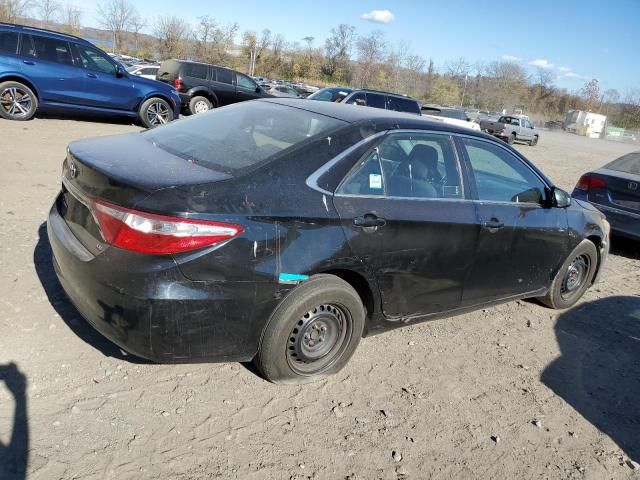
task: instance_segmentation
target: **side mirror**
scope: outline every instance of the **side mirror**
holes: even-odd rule
[[[558,208],[568,208],[571,204],[571,198],[570,194],[561,189],[557,188],[558,187],[553,187],[551,191],[551,206]]]
[[[257,86],[255,90],[257,92],[255,93],[260,93],[262,89],[261,88],[260,86]]]
[[[125,75],[123,67],[119,65],[117,66],[116,67],[116,76],[117,78],[121,78]]]

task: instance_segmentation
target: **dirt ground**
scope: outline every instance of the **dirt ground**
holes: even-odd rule
[[[75,139],[137,130],[129,124],[46,118],[23,123],[0,121],[3,141],[0,160],[0,477],[12,479],[347,479],[576,478],[599,479],[640,478],[640,438],[640,244],[614,238],[612,254],[600,284],[591,289],[579,306],[564,312],[552,311],[533,302],[515,302],[449,319],[425,323],[364,340],[347,368],[332,378],[302,387],[275,386],[262,380],[247,366],[236,364],[161,365],[145,363],[125,355],[86,325],[64,298],[53,273],[44,221],[59,187],[61,167],[67,143]],[[545,131],[538,147],[517,146],[563,188],[571,191],[580,174],[631,150],[633,146]],[[13,474],[3,473],[16,457]],[[22,473],[19,458],[29,459]]]

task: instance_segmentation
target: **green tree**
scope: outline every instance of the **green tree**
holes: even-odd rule
[[[447,77],[440,76],[434,80],[431,90],[430,101],[443,105],[454,105],[458,103],[460,98],[460,91],[457,83],[453,80]]]

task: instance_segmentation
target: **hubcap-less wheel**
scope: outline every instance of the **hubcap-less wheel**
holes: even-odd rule
[[[18,87],[10,87],[4,89],[0,94],[0,107],[10,116],[16,118],[20,118],[28,116],[31,110],[33,104],[33,100],[28,92]]]
[[[170,112],[166,105],[160,102],[155,102],[150,104],[148,108],[146,113],[149,124],[156,126],[166,124],[169,120],[170,116]]]
[[[563,280],[561,291],[562,296],[565,298],[572,295],[582,287],[589,271],[589,257],[582,255],[576,258],[569,264]]]
[[[209,105],[204,101],[199,101],[195,103],[194,108],[194,113],[199,114],[199,113],[203,113],[209,111]]]
[[[300,375],[310,375],[318,373],[331,366],[335,360],[339,358],[349,341],[352,334],[351,323],[347,318],[345,312],[340,306],[332,304],[323,304],[309,311],[300,318],[290,333],[287,348],[287,358],[290,368]]]

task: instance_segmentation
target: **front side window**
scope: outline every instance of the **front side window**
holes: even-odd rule
[[[237,82],[237,86],[240,87],[251,90],[256,90],[257,86],[257,84],[252,80],[245,76],[240,74],[236,74]]]
[[[444,198],[462,198],[462,191],[456,158],[450,137],[446,135],[416,133],[418,134],[392,134],[364,156],[339,188],[337,193],[367,196],[371,195],[401,198],[427,198],[431,199]]]
[[[66,65],[73,65],[72,56],[68,42],[52,38],[35,35],[23,35],[23,39],[21,49],[21,55],[26,56],[34,57],[41,60],[53,62]]]
[[[0,31],[0,54],[16,54],[18,43],[18,33],[10,32]]]
[[[526,165],[519,159],[503,148],[493,143],[466,138],[462,141],[466,151],[474,177],[479,200],[505,202],[542,204],[544,199],[545,185],[541,179]]]
[[[101,52],[91,47],[81,45],[77,45],[78,55],[83,68],[103,73],[115,75],[116,67],[108,57]]]
[[[343,121],[297,108],[260,102],[242,102],[215,110],[206,115],[196,115],[190,118],[168,124],[159,129],[151,130],[141,133],[144,137],[158,147],[189,162],[230,174],[235,174],[256,167],[271,158],[301,144],[318,138],[348,124]]]

